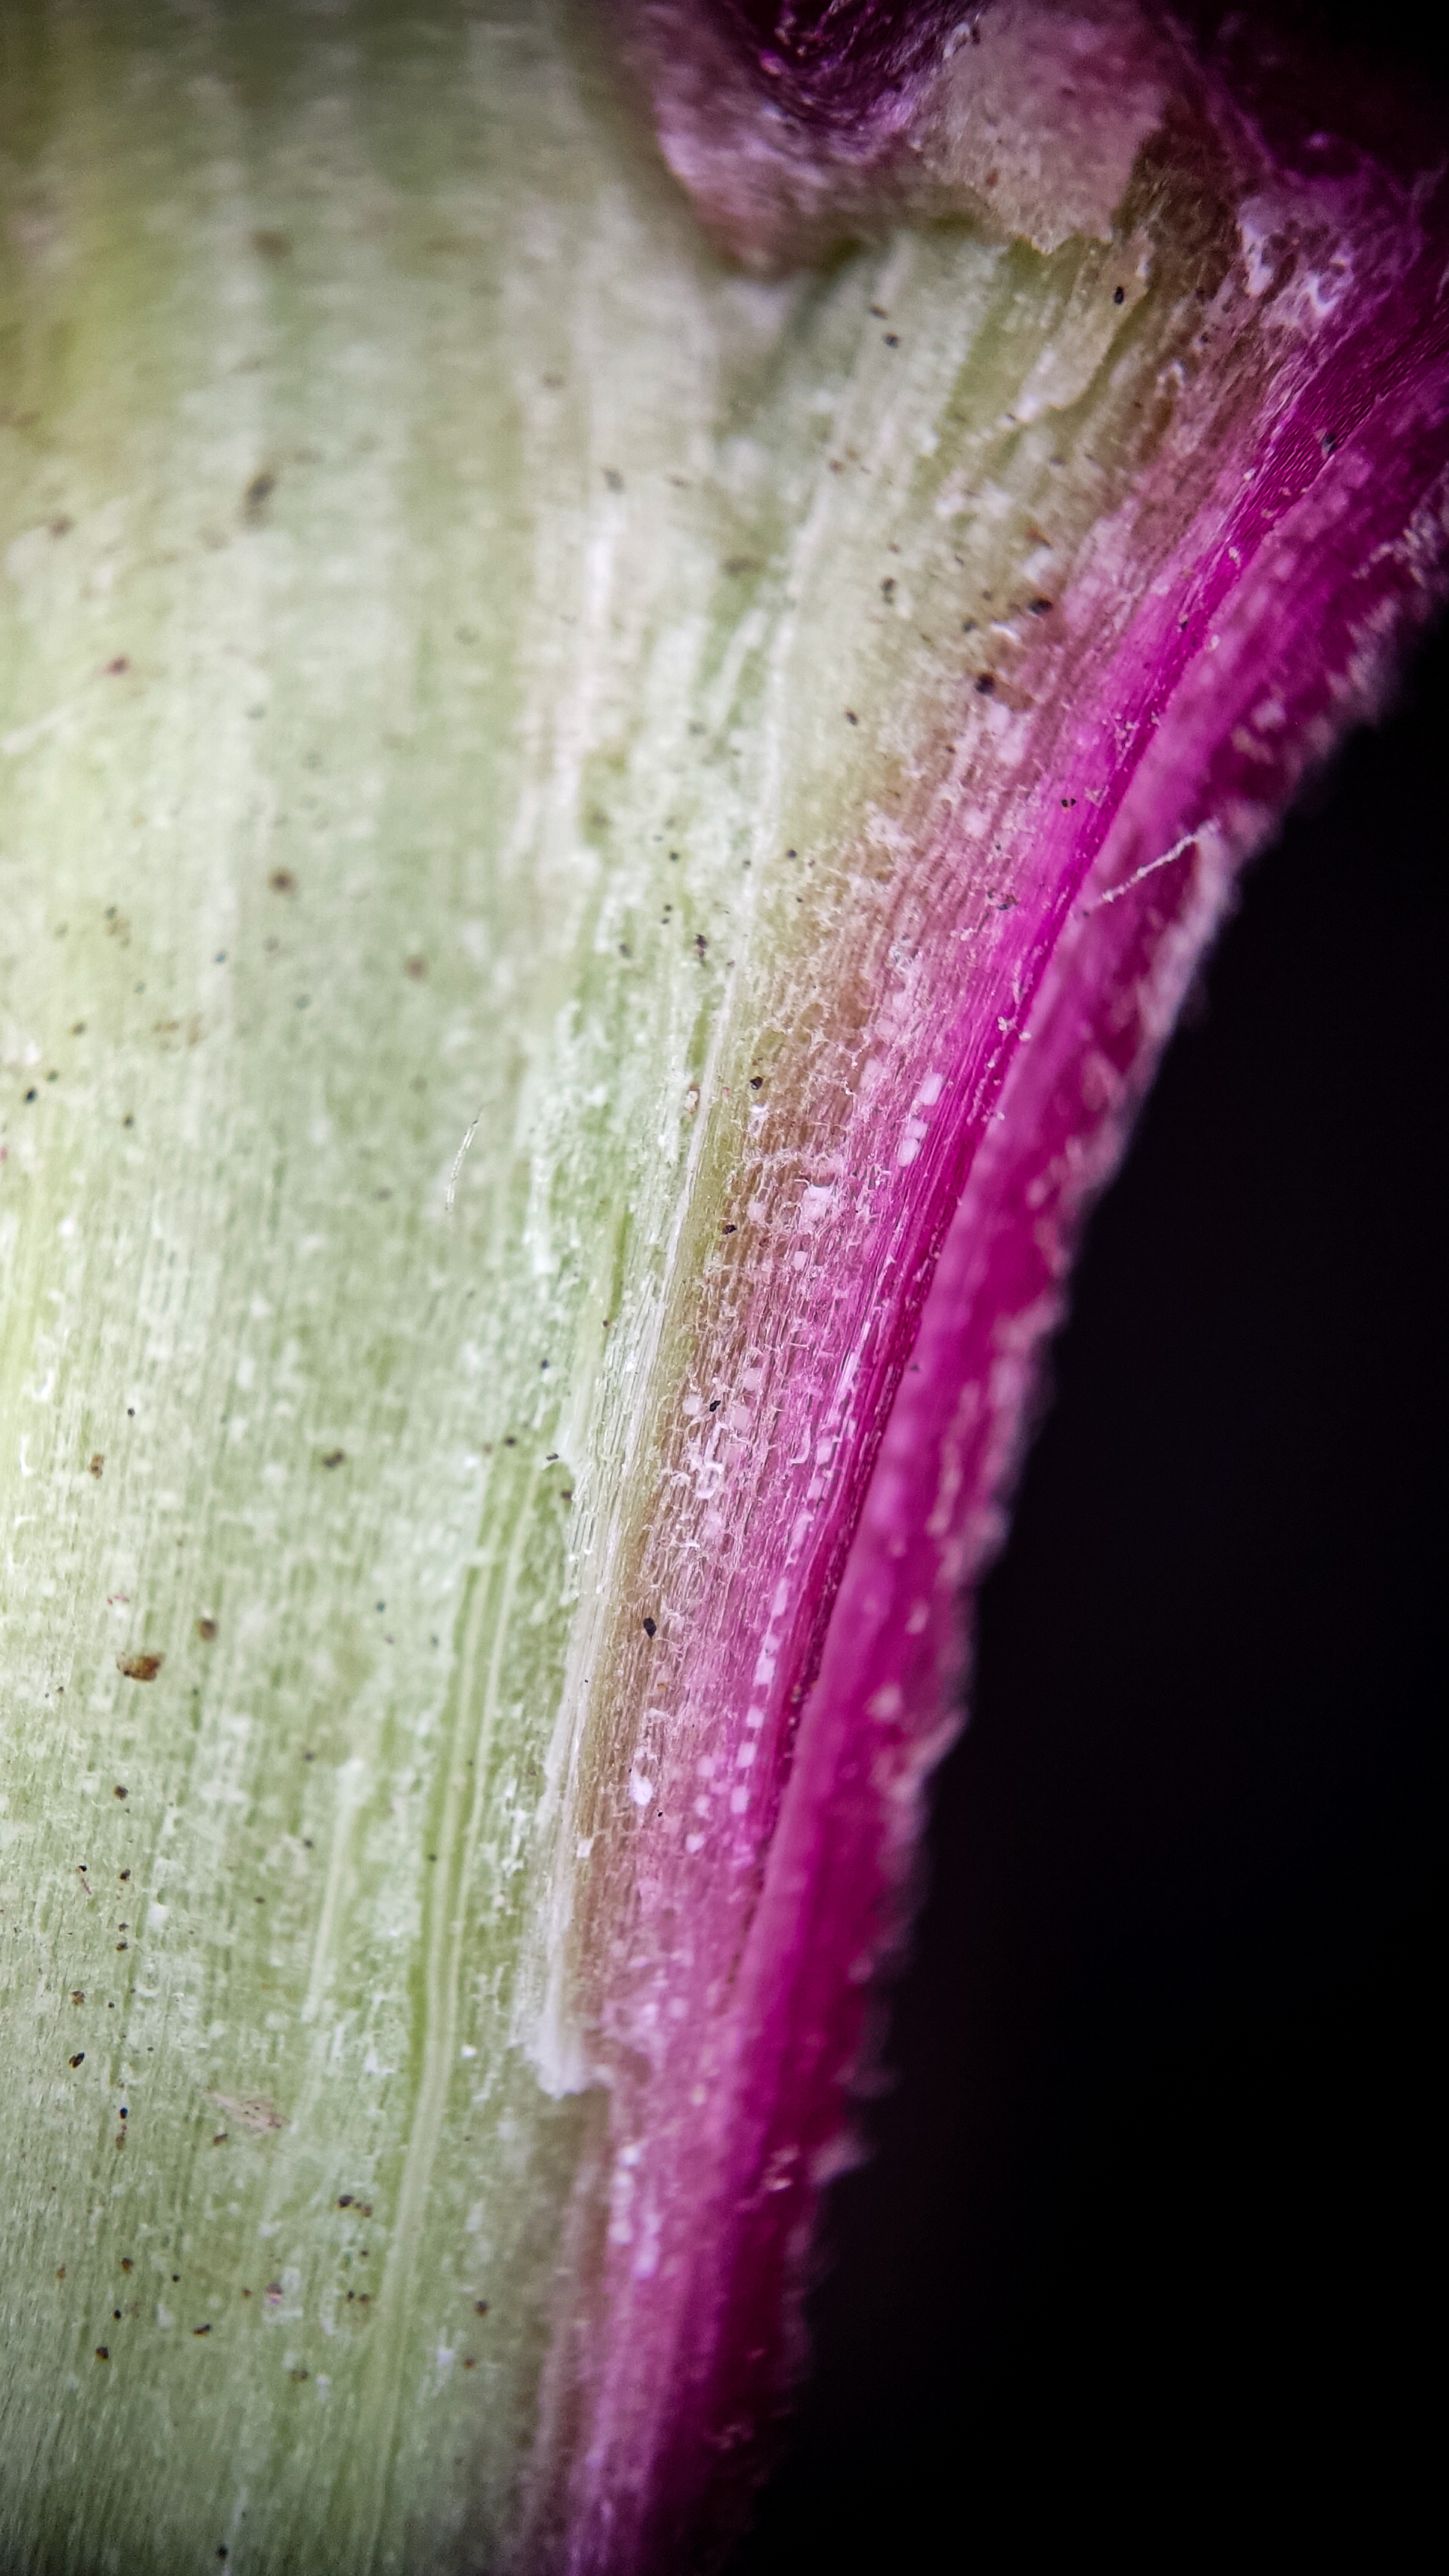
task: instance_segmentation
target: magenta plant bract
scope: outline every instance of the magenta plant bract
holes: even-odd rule
[[[584,2417],[566,2490],[569,2567],[681,2566],[743,2491],[751,2455],[802,2362],[798,2319],[820,2188],[851,2154],[849,2096],[872,2030],[871,1978],[900,1936],[925,1782],[962,1721],[970,1590],[996,1547],[1038,1372],[1085,1209],[1110,1172],[1202,949],[1306,771],[1384,703],[1405,652],[1443,598],[1449,473],[1449,200],[1412,108],[1354,94],[1354,68],[1239,20],[1213,42],[1164,10],[858,7],[641,4],[627,15],[668,161],[727,250],[763,271],[900,219],[970,219],[1019,231],[1051,248],[1053,195],[1135,166],[1138,222],[1232,219],[1234,256],[1186,285],[1198,308],[1154,385],[1162,432],[1046,599],[1017,598],[1009,683],[985,666],[966,679],[911,787],[909,956],[876,966],[874,1088],[819,1116],[833,1227],[829,1263],[802,1294],[772,1245],[736,1279],[731,1329],[781,1359],[768,1473],[719,1505],[749,1515],[749,1562],[711,1565],[696,1588],[669,1706],[729,1710],[766,1765],[732,1861],[707,1894],[643,1840],[605,1902],[632,1931],[590,1988],[590,2021],[610,2066],[618,2136],[648,2137],[654,2210],[647,2268],[635,2228],[614,2231],[588,2342],[556,2363]],[[658,2052],[646,2029],[681,1903],[690,1906],[689,2042]],[[656,1800],[684,1804],[695,1736],[676,1719],[650,1758]],[[987,127],[972,126],[970,92],[996,41],[1005,62]],[[1045,169],[1032,117],[1049,88],[1051,142],[1088,168]]]

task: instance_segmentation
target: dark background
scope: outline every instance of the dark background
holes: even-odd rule
[[[732,2576],[792,2576],[837,2562],[904,2569],[1029,2566],[1060,2545],[1161,2568],[1310,2553],[1397,2570],[1431,2563],[1423,2530],[1431,2393],[1439,2377],[1430,2098],[1440,2045],[1435,1969],[1445,1595],[1438,1467],[1444,1441],[1439,1108],[1449,875],[1449,635],[1440,634],[1387,726],[1361,735],[1255,871],[1161,1072],[1122,1175],[1094,1217],[1055,1362],[1055,1400],[1025,1471],[1009,1548],[982,1595],[970,1730],[938,1780],[928,1897],[892,2027],[896,2091],[868,2109],[875,2160],[834,2189],[827,2230],[835,2261],[812,2304],[817,2374]]]

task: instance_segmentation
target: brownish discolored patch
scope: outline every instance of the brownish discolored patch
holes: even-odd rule
[[[214,2089],[207,2097],[215,2102],[241,2126],[254,2134],[263,2134],[283,2131],[287,2122],[270,2099],[258,2096],[232,2097]]]
[[[161,1652],[140,1651],[118,1656],[116,1660],[117,1668],[123,1676],[140,1683],[149,1683],[155,1679],[165,1660]]]
[[[92,1453],[88,1463],[88,1471],[92,1478],[99,1481],[103,1473],[105,1464],[104,1453]]]
[[[204,1615],[197,1618],[195,1625],[197,1637],[203,1642],[209,1643],[214,1641],[218,1633],[218,1622],[212,1617]]]

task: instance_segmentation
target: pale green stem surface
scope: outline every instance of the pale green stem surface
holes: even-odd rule
[[[730,274],[708,251],[621,99],[585,15],[546,7],[183,7],[15,7],[0,30],[6,242],[0,333],[0,1080],[0,1469],[5,1517],[0,1825],[0,2195],[4,2566],[148,2576],[216,2562],[313,2575],[498,2563],[531,2430],[565,2205],[604,2108],[537,2009],[569,1907],[567,1778],[585,1722],[598,1603],[649,1476],[651,1422],[689,1330],[681,1228],[739,1151],[734,1060],[820,1001],[853,937],[828,881],[872,797],[888,880],[892,800],[968,666],[959,593],[1025,561],[1031,509],[1080,534],[1110,493],[1098,462],[1063,475],[1056,415],[1083,394],[1144,292],[1141,253],[1072,246],[1049,262],[948,229],[772,286]],[[909,354],[886,351],[872,303],[909,318]],[[850,697],[886,716],[842,736]]]

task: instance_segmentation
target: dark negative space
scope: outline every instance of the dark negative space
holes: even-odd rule
[[[1024,1475],[1010,1545],[982,1598],[971,1730],[939,1779],[926,1903],[892,2027],[896,2090],[868,2110],[876,2157],[832,2195],[833,2266],[812,2303],[817,2374],[732,2576],[827,2566],[1026,2566],[1038,2541],[1087,2541],[1163,2567],[1326,2534],[1373,2565],[1418,2565],[1428,2427],[1431,2194],[1442,1709],[1442,1199],[1438,1165],[1449,834],[1449,636],[1439,637],[1388,725],[1360,736],[1251,877],[1143,1116],[1126,1169],[1094,1218],[1054,1366],[1055,1398]]]

